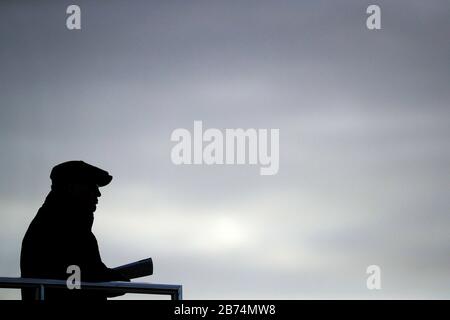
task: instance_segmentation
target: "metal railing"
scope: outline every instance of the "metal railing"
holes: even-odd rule
[[[136,293],[145,294],[168,295],[170,296],[172,300],[182,300],[182,285],[159,284],[127,282],[80,282],[81,290],[103,290],[112,291],[120,293]],[[13,288],[17,289],[28,288],[36,288],[36,296],[38,300],[45,300],[45,288],[52,288],[67,289],[67,284],[65,280],[44,279],[30,278],[18,278],[0,277],[0,288]]]

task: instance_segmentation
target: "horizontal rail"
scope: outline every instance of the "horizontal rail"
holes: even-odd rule
[[[105,290],[123,293],[136,293],[147,294],[170,295],[172,300],[182,300],[182,285],[159,284],[147,283],[125,282],[80,282],[81,288],[85,290]],[[39,295],[43,300],[45,288],[67,288],[67,282],[64,280],[29,278],[18,278],[0,277],[0,288],[37,288],[41,292]]]

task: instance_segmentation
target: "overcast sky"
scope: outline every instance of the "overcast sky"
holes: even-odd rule
[[[450,4],[448,0],[356,1],[43,1],[10,1],[0,1],[0,276],[19,276],[20,244],[25,231],[50,189],[50,169],[62,161],[80,159],[107,170],[115,177],[110,185],[102,189],[94,227],[104,262],[112,267],[150,256],[154,259],[154,275],[140,281],[183,284],[185,299],[205,299],[416,298],[450,298],[450,104]],[[193,129],[193,120],[202,120],[204,128],[280,128],[280,170],[276,176],[259,176],[259,166],[175,166],[170,159],[172,130],[179,128]],[[65,25],[67,5],[77,2],[82,10],[82,31],[68,31]],[[382,291],[369,291],[366,287],[366,266],[378,264],[382,271]],[[373,3],[380,5],[382,30],[370,31],[366,28],[366,8]],[[0,290],[0,298],[17,297],[17,293]]]

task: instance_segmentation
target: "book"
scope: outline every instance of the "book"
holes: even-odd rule
[[[129,264],[123,265],[112,269],[119,272],[124,276],[127,278],[131,279],[138,278],[151,275],[153,274],[153,263],[151,258],[147,258],[147,259],[140,260]]]

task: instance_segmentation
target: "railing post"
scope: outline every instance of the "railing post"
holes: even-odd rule
[[[176,290],[176,292],[171,295],[172,300],[182,300],[182,286],[178,286],[180,287]]]
[[[36,288],[36,300],[42,301],[45,300],[45,288],[43,284],[41,284],[37,287]]]

